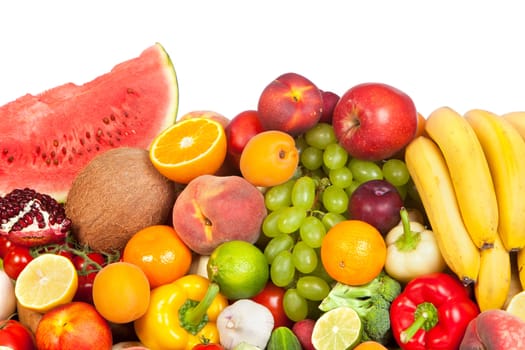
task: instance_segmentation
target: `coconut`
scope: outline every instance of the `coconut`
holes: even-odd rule
[[[154,167],[150,161],[148,151],[140,148],[122,147],[106,151],[95,157],[82,169],[73,182],[68,194],[65,206],[66,214],[72,221],[71,231],[79,243],[100,252],[109,252],[123,249],[133,234],[148,226],[168,223],[171,216],[171,210],[176,198],[176,188],[175,183],[162,176]]]

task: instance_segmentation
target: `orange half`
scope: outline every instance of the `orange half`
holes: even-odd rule
[[[216,121],[206,118],[190,118],[176,123],[165,130],[154,139],[150,147],[149,153],[150,159],[157,170],[162,174],[171,180],[183,184],[187,184],[193,179],[201,175],[208,174],[214,174],[222,165],[226,157],[227,147],[226,137],[224,127]]]

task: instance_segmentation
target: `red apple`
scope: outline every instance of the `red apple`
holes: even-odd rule
[[[258,110],[262,126],[266,130],[278,130],[286,132],[293,136],[296,136],[306,131],[315,125],[320,120],[323,108],[323,100],[321,91],[315,84],[303,76],[295,73],[285,73],[274,80],[262,91],[258,103]]]
[[[380,83],[363,83],[353,87],[343,94],[335,107],[332,119],[332,123],[336,137],[340,143],[352,157],[364,160],[378,161],[391,157],[404,148],[413,138],[417,130],[418,116],[413,100],[405,93],[394,87]]]
[[[78,302],[72,302],[58,306],[45,313],[42,317],[35,332],[36,343],[39,350],[72,349],[78,350],[99,349],[112,349],[112,332],[109,324],[96,310],[93,305],[80,301]]]
[[[365,221],[378,229],[382,234],[386,234],[389,230],[399,223],[400,219],[400,211],[403,206],[403,201],[399,193],[395,187],[386,180],[370,180],[359,185],[352,193],[349,199],[348,209],[350,218]]]
[[[246,110],[236,115],[229,123],[225,129],[227,140],[227,151],[228,161],[237,169],[239,169],[239,162],[242,151],[247,142],[255,135],[265,130],[264,129],[260,121],[258,113],[256,110]]]
[[[340,96],[335,93],[330,91],[326,91],[322,90],[323,106],[322,114],[320,119],[319,122],[322,122],[330,124],[332,123],[332,118],[335,107],[340,98]]]

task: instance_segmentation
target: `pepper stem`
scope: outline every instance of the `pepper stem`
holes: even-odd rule
[[[437,308],[433,304],[429,302],[425,302],[418,305],[415,311],[414,316],[414,322],[406,329],[400,333],[400,339],[403,344],[408,343],[419,330],[422,329],[428,331],[434,327],[438,322]]]
[[[400,211],[401,222],[403,229],[403,233],[398,239],[395,244],[399,251],[411,251],[415,249],[418,245],[421,239],[420,232],[415,232],[411,230],[410,219],[409,221],[408,211],[403,207]]]
[[[208,322],[207,311],[210,306],[219,292],[219,286],[215,283],[211,283],[208,288],[206,293],[202,300],[198,302],[193,300],[188,300],[183,304],[179,310],[179,317],[181,326],[189,332],[196,335]]]

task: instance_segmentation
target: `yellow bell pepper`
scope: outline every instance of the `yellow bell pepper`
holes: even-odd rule
[[[190,350],[205,339],[212,343],[220,343],[219,334],[215,323],[219,314],[228,304],[227,298],[220,294],[218,285],[210,282],[207,278],[196,274],[189,274],[171,283],[156,287],[151,291],[150,304],[145,314],[134,322],[134,329],[140,341],[151,350]]]

